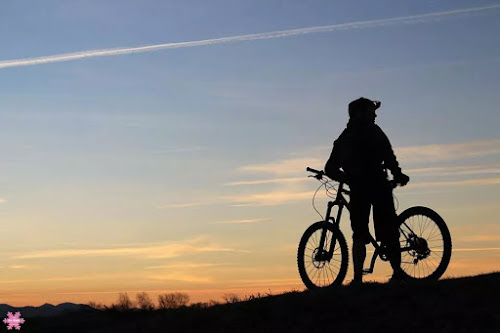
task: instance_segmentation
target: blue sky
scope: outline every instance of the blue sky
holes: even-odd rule
[[[0,183],[1,248],[6,254],[0,265],[6,271],[3,284],[11,287],[4,297],[19,303],[76,297],[77,292],[98,292],[92,284],[74,287],[82,276],[111,293],[117,291],[105,285],[115,274],[130,275],[121,290],[165,288],[178,289],[222,290],[223,286],[242,287],[249,283],[267,290],[267,285],[300,286],[294,262],[295,248],[304,229],[317,218],[309,205],[315,182],[301,180],[306,166],[323,168],[333,142],[347,123],[347,103],[361,96],[383,101],[377,122],[389,136],[402,165],[413,180],[408,188],[397,190],[402,208],[417,204],[433,206],[454,226],[458,248],[494,248],[500,239],[496,215],[500,148],[498,101],[500,60],[500,1],[382,1],[176,1],[8,1],[0,6]],[[89,58],[72,61],[2,68],[4,62],[85,51],[194,41],[276,31],[440,13],[449,13],[423,19],[277,38]],[[184,256],[175,251],[169,260],[143,254],[160,252],[156,246],[191,248]],[[150,279],[148,267],[178,267],[179,262],[189,263],[175,277],[163,272]],[[450,274],[475,272],[464,250]],[[490,251],[479,270],[498,268],[498,252]],[[88,249],[121,249],[133,246],[133,255],[102,251],[87,253]],[[211,265],[204,282],[194,279],[203,265]],[[453,10],[492,7],[452,14]],[[56,289],[57,279],[70,282]],[[349,234],[349,223],[343,220],[345,233]],[[27,289],[38,296],[23,297]],[[470,220],[481,226],[471,231]],[[37,285],[27,277],[37,277]]]

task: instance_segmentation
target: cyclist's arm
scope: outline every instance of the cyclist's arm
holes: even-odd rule
[[[336,143],[335,141],[329,158],[324,168],[325,174],[332,179],[335,174],[340,168],[339,158],[338,147],[336,147]]]
[[[379,142],[381,143],[382,153],[384,164],[391,172],[394,175],[400,175],[402,172],[398,162],[388,138],[381,128],[376,125]]]
[[[330,178],[341,182],[345,182],[345,174],[339,169],[341,168],[342,152],[341,136],[339,139],[335,140],[330,156],[324,168],[325,174]]]

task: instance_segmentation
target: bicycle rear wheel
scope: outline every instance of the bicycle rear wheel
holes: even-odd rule
[[[320,221],[311,225],[304,233],[300,241],[298,250],[297,259],[299,273],[303,282],[307,288],[311,289],[328,287],[342,284],[347,272],[348,262],[348,248],[344,235],[331,223],[325,223]],[[331,258],[327,258],[327,255],[321,255],[329,251],[334,235],[336,239],[334,252]],[[326,235],[324,248],[319,250],[321,235],[326,226]]]
[[[444,221],[436,212],[429,208],[420,206],[416,206],[406,210],[399,215],[400,221],[400,246],[402,250],[401,267],[407,276],[412,279],[421,280],[437,280],[443,275],[450,261],[452,248],[451,236],[447,227]]]

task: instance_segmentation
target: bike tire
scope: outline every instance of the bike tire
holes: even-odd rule
[[[348,266],[348,247],[344,236],[341,231],[331,223],[325,223],[320,221],[313,224],[306,230],[301,238],[298,249],[297,258],[298,269],[301,278],[305,286],[309,289],[325,288],[334,286],[341,285],[346,275]],[[325,249],[329,249],[334,234],[336,237],[336,241],[332,259],[331,260],[317,261],[314,258],[314,252],[318,250],[322,230],[326,225],[327,231],[325,245]]]
[[[409,226],[418,237],[425,239],[427,248],[431,252],[423,259],[417,260],[418,251],[414,250],[402,251],[402,256],[401,267],[409,279],[416,280],[437,280],[443,275],[447,268],[451,258],[452,246],[451,236],[445,222],[440,215],[433,210],[429,208],[421,206],[416,206],[407,209],[399,215],[400,223],[400,247],[406,247],[409,243],[402,233]]]

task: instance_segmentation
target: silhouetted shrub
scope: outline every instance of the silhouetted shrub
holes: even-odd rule
[[[94,309],[99,310],[105,310],[106,307],[101,303],[98,303],[93,301],[89,301],[88,306],[89,306]]]
[[[136,299],[138,308],[142,310],[153,310],[155,306],[154,306],[153,302],[149,296],[146,292],[141,292],[136,295]]]
[[[111,305],[111,309],[114,309],[120,311],[126,311],[131,310],[133,306],[133,302],[130,299],[127,293],[126,292],[124,293],[119,293],[119,297],[118,302],[116,305],[114,304]]]
[[[225,294],[222,296],[223,300],[227,303],[234,303],[241,302],[241,298],[238,295],[230,293],[231,294]]]
[[[184,293],[176,292],[178,293],[170,293],[162,294],[158,295],[158,308],[163,309],[172,309],[187,305],[189,301],[189,295]]]
[[[220,303],[219,301],[213,300],[212,299],[208,301],[208,305],[209,307],[217,305],[221,304]]]

